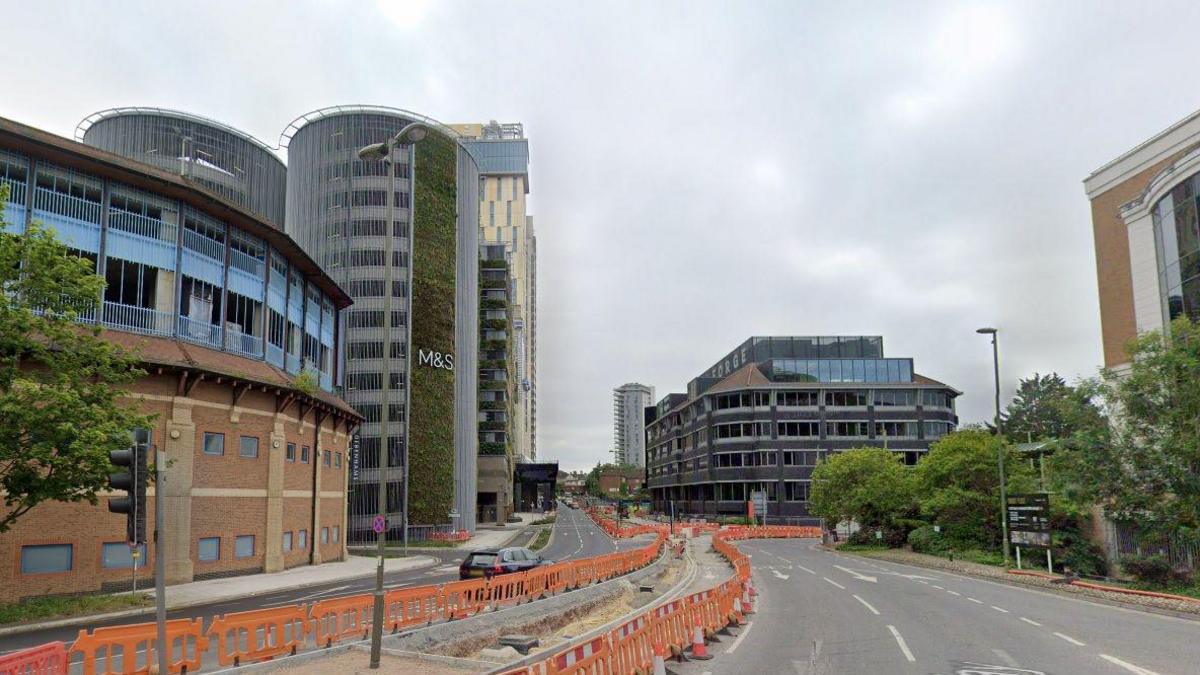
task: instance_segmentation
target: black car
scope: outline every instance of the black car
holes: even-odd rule
[[[473,551],[468,554],[460,566],[460,579],[479,578],[477,577],[490,578],[494,576],[524,571],[549,562],[536,553],[525,548],[517,547],[495,549],[484,549]]]

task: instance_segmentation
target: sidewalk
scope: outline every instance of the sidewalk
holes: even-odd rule
[[[167,587],[167,608],[174,609],[225,600],[251,597],[301,587],[375,575],[377,560],[374,556],[348,556],[346,560],[313,566],[306,565],[275,573],[249,575],[192,582]],[[419,555],[406,558],[386,558],[384,568],[387,573],[421,569],[439,563],[438,559],[431,556]]]
[[[515,537],[521,533],[535,521],[544,518],[549,517],[549,513],[528,513],[524,512],[514,514],[521,522],[511,522],[504,526],[492,525],[477,525],[475,534],[469,539],[458,544],[455,548],[461,550],[468,550],[503,547]]]

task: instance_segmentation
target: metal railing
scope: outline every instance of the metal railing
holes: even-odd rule
[[[9,187],[8,202],[14,203],[20,205],[25,205],[25,195],[26,183],[8,178],[0,178],[0,183]]]
[[[103,305],[102,321],[105,326],[138,333],[163,336],[171,336],[174,332],[174,314],[166,312],[157,311],[151,308],[140,307],[105,301]]]
[[[115,208],[109,208],[109,228],[155,240],[174,243],[176,228],[174,224]]]
[[[282,347],[273,344],[268,341],[266,346],[267,352],[267,361],[270,363],[281,366],[285,363],[284,354]]]
[[[180,316],[180,337],[187,340],[215,348],[220,348],[221,344],[220,335],[220,327],[205,321],[200,321],[184,316]]]
[[[259,279],[264,279],[265,264],[263,260],[256,258],[236,249],[230,248],[230,267],[239,269],[252,275]]]
[[[224,258],[224,244],[216,240],[201,234],[193,230],[184,228],[183,236],[183,242],[184,248],[210,258],[223,264]]]
[[[89,201],[66,194],[38,187],[34,192],[34,208],[58,215],[97,225],[101,222],[101,203]]]
[[[1162,556],[1174,567],[1186,567],[1193,570],[1200,569],[1200,543],[1187,541],[1178,536],[1146,537],[1132,523],[1117,523],[1105,520],[1108,531],[1110,563],[1120,564],[1123,559],[1144,556]]]
[[[251,357],[261,357],[263,345],[261,337],[256,336],[245,333],[231,325],[227,325],[225,331],[225,350]]]

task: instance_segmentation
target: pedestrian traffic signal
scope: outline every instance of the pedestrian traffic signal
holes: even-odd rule
[[[147,465],[150,448],[145,444],[137,443],[129,449],[110,451],[110,462],[116,467],[126,467],[127,471],[110,474],[109,485],[114,490],[126,492],[126,496],[110,498],[108,502],[109,512],[127,514],[127,541],[134,546],[146,543],[146,519],[147,501],[146,496],[148,477]]]

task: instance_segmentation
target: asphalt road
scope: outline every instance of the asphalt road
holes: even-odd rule
[[[207,620],[222,614],[366,593],[374,589],[375,577],[370,575],[248,597],[168,611],[168,619],[203,617]],[[551,542],[540,552],[546,559],[555,561],[609,553],[617,549],[617,545],[581,511],[560,506]],[[427,549],[418,553],[438,557],[440,562],[432,567],[385,574],[385,587],[389,589],[442,583],[458,579],[458,566],[465,553],[460,550]],[[0,637],[0,654],[58,640],[71,644],[82,628],[120,625],[153,620],[153,608],[146,615],[103,621],[90,622],[84,619],[73,625]],[[533,534],[531,530],[513,540],[512,545],[527,545]],[[620,542],[622,548],[646,543],[642,541],[629,540]]]
[[[831,553],[817,548],[813,540],[758,540],[737,543],[750,556],[761,603],[738,635],[708,646],[715,659],[670,666],[681,675],[771,673],[806,675],[919,673],[953,675],[1168,675],[1200,672],[1200,622],[1095,603],[1075,598],[909,566]]]

